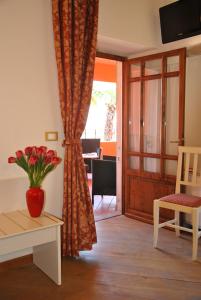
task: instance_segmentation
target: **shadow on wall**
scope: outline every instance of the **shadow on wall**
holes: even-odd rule
[[[1,179],[0,182],[0,213],[13,210],[22,209],[26,208],[26,198],[25,193],[26,195],[27,186],[29,186],[28,179],[27,177],[18,177],[20,178],[15,178]]]

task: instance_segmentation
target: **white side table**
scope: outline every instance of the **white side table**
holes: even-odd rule
[[[20,210],[0,214],[0,255],[4,255],[10,253],[27,248],[32,247],[33,249],[33,262],[57,284],[60,285],[61,283],[61,249],[60,232],[60,228],[63,223],[61,220],[45,212],[44,211],[43,215],[37,218],[31,218],[27,210]]]

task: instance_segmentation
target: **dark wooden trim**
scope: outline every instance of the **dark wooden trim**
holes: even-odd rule
[[[177,77],[181,74],[180,73],[179,71],[174,71],[172,72],[163,72],[159,74],[151,75],[146,75],[139,77],[130,78],[129,81],[130,82],[142,81],[153,80],[160,79],[164,77],[166,78],[173,77]]]
[[[111,54],[98,51],[96,53],[96,57],[107,59],[118,61],[124,62],[124,60],[125,62],[127,58],[125,57]]]
[[[186,49],[183,49],[183,51],[181,51],[179,59],[180,61],[180,67],[181,73],[180,71],[179,90],[179,108],[180,106],[179,113],[179,134],[178,132],[179,140],[179,146],[185,145],[184,144],[184,126],[185,122],[184,118],[185,114],[185,88],[186,62]]]
[[[161,177],[160,173],[153,172],[143,171],[142,170],[139,174],[137,170],[136,171],[134,170],[128,169],[127,171],[127,175],[137,177],[144,178],[155,181],[162,180]]]
[[[173,71],[171,72],[165,72],[164,75],[165,78],[173,77],[177,77],[181,74],[180,73],[179,71]]]
[[[11,269],[23,266],[23,265],[32,264],[33,262],[33,255],[31,254],[24,256],[10,260],[0,263],[0,272],[5,271],[9,269]]]
[[[150,80],[161,79],[162,75],[160,74],[156,74],[154,75],[143,75],[140,77],[131,78],[130,77],[129,82],[142,81]]]
[[[163,159],[172,160],[176,160],[179,158],[175,155],[171,155],[165,154],[165,153],[161,155],[162,154],[154,153],[138,152],[132,151],[128,151],[128,156],[146,157],[155,158],[161,159],[160,158],[162,157]]]
[[[166,145],[166,104],[167,86],[167,81],[164,76],[167,70],[167,58],[164,56],[163,55],[162,62],[162,75],[163,73],[162,80],[162,90],[161,101],[162,99],[161,108],[161,157],[162,155],[161,163],[160,168],[161,166],[161,176],[164,177],[165,173],[165,162],[163,158],[164,154],[165,156],[166,149],[165,151]]]
[[[133,219],[146,223],[151,224],[153,224],[153,217],[148,214],[141,212],[139,212],[135,210],[127,210],[126,214],[125,212],[125,216],[126,216]]]
[[[127,100],[129,96],[128,82],[127,81],[128,77],[127,75],[129,70],[128,69],[128,64],[125,60],[122,64],[122,82],[123,80],[122,89],[122,138],[122,212],[124,215],[125,211],[125,206],[126,202],[125,200],[127,196],[126,191],[128,185],[126,182],[125,171],[128,167],[127,151],[128,151],[128,139],[126,134],[128,131],[128,120],[124,121],[128,114],[128,105],[129,101],[127,101]],[[123,125],[124,122],[124,127]]]
[[[141,153],[144,152],[144,119],[144,115],[145,97],[145,84],[142,80],[141,83],[141,87],[140,104],[140,151]],[[140,157],[140,173],[142,173],[144,169],[144,161],[143,157]],[[145,62],[142,62],[141,65],[141,77],[143,77],[145,73]]]
[[[164,56],[168,57],[173,56],[178,56],[179,51],[186,51],[186,48],[180,48],[178,49],[172,50],[149,55],[135,58],[131,59],[128,60],[128,63],[131,64],[143,61],[154,60],[156,60],[162,58]]]
[[[101,58],[122,62],[122,71],[123,69],[122,76],[122,121],[125,113],[124,103],[126,103],[127,102],[123,99],[127,99],[128,95],[128,93],[127,89],[125,89],[126,84],[125,82],[127,79],[127,73],[126,64],[127,58],[122,56],[106,53],[100,51],[96,51],[96,57]],[[125,196],[125,182],[123,174],[124,172],[125,166],[124,166],[126,161],[125,161],[124,157],[125,157],[124,151],[125,151],[123,146],[122,149],[122,212],[124,215],[125,209],[125,200],[124,202]],[[124,135],[123,133],[122,140],[122,144],[126,143],[126,141],[124,139]],[[124,131],[124,129],[122,129],[122,134]]]
[[[147,171],[141,172],[138,170],[131,169],[127,169],[126,174],[125,174],[128,178],[130,177],[134,177],[147,178],[145,179],[154,182],[165,183],[163,182],[170,184],[175,184],[176,182],[176,176],[170,175],[166,175],[162,177],[161,178],[161,174],[159,173],[145,172]]]

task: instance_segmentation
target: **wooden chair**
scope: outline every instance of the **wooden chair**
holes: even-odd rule
[[[166,226],[170,227],[175,228],[177,237],[180,235],[180,230],[186,231],[192,233],[192,259],[197,260],[198,240],[201,235],[201,231],[199,231],[199,214],[201,211],[201,197],[194,196],[181,193],[181,186],[201,187],[201,177],[200,170],[198,170],[199,162],[201,165],[201,148],[196,147],[192,147],[180,146],[179,149],[179,153],[177,170],[176,189],[175,194],[171,195],[158,199],[154,201],[154,247],[157,248],[158,232],[159,228]],[[159,222],[159,212],[160,208],[170,209],[175,211],[175,219],[160,223]],[[192,229],[180,226],[180,212],[192,214]]]

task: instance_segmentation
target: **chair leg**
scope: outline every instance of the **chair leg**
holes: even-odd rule
[[[199,231],[198,227],[199,217],[199,210],[195,208],[193,209],[192,218],[193,235],[193,239],[192,254],[192,260],[196,260],[197,258],[198,245]]]
[[[159,201],[161,200],[154,200],[154,234],[153,247],[156,248],[157,246],[158,237],[159,223]]]
[[[175,211],[175,225],[179,226],[180,224],[180,212],[179,211]],[[176,236],[179,237],[180,235],[180,229],[178,228],[175,229],[176,233]]]

